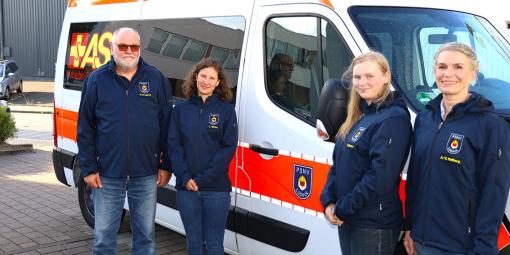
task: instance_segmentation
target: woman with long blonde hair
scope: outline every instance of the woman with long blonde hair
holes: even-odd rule
[[[375,52],[369,52],[354,58],[346,74],[351,77],[352,85],[346,121],[340,126],[333,154],[333,161],[328,178],[321,195],[321,202],[324,207],[327,220],[333,225],[337,225],[342,254],[346,255],[367,254],[392,254],[398,239],[402,222],[402,207],[398,192],[400,176],[408,154],[412,129],[408,110],[404,100],[399,94],[390,90],[391,73],[388,62],[382,54]]]

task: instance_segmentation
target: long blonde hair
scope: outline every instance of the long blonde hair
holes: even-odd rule
[[[341,126],[337,134],[337,137],[341,137],[345,141],[348,133],[351,129],[361,117],[363,113],[360,108],[361,98],[359,94],[352,87],[352,77],[353,67],[360,63],[369,62],[376,63],[382,73],[390,73],[390,79],[391,81],[391,76],[389,64],[387,60],[384,55],[378,52],[368,52],[354,58],[351,63],[348,69],[342,76],[343,79],[351,79],[351,86],[350,97],[348,105],[348,111],[347,116],[345,122]],[[390,87],[388,81],[385,85],[383,90],[379,96],[373,102],[378,106],[386,100],[390,93]]]

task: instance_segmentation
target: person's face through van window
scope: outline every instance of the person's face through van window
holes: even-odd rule
[[[279,64],[279,70],[284,74],[286,79],[289,80],[291,77],[292,71],[294,70],[294,66],[293,61],[290,57],[284,57]]]
[[[353,66],[352,83],[355,90],[360,96],[363,99],[369,103],[369,104],[380,96],[386,87],[390,80],[390,76],[389,72],[383,73],[375,62],[366,61],[357,64]]]

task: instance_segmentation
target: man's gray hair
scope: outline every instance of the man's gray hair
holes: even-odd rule
[[[140,40],[140,35],[138,31],[130,27],[122,27],[117,29],[113,32],[113,36],[112,41],[115,42],[116,42],[116,38],[120,32],[121,32],[125,30],[131,31],[135,34],[137,35],[139,42]]]

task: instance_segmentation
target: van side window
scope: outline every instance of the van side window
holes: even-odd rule
[[[169,79],[173,93],[177,100],[183,97],[182,86],[187,74],[194,64],[206,57],[216,58],[222,65],[231,82],[233,93],[236,94],[240,57],[245,27],[245,21],[243,17],[234,16],[230,17],[155,20],[90,23],[79,23],[71,24],[64,77],[64,89],[80,90],[85,79],[91,72],[105,64],[111,59],[110,44],[112,40],[112,34],[117,28],[126,26],[135,28],[140,32],[142,49],[141,56],[144,61],[157,68]]]
[[[279,17],[270,19],[266,24],[265,30],[266,90],[269,97],[275,104],[287,111],[313,125],[316,121],[317,105],[321,90],[325,81],[331,78],[340,78],[342,74],[347,68],[353,56],[342,37],[331,23],[320,17]]]

